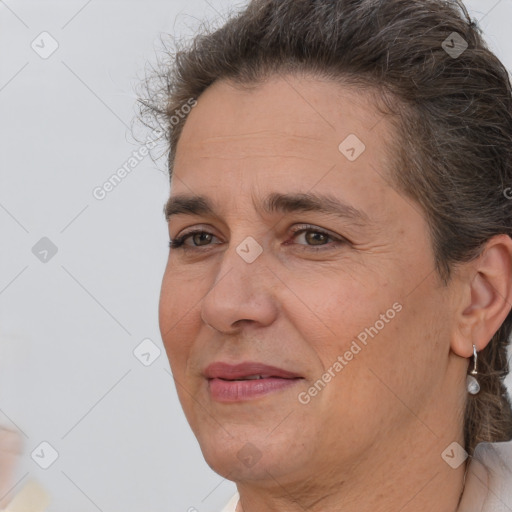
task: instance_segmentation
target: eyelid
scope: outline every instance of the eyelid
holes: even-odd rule
[[[197,224],[199,225],[194,225],[191,227],[185,228],[180,231],[174,238],[175,239],[180,238],[189,234],[202,231],[206,232],[210,232],[209,230],[213,229],[211,225],[204,224]]]
[[[317,227],[319,226],[308,224],[300,224],[291,228],[291,233],[295,234],[306,231],[318,232],[326,235],[333,239],[340,240],[345,240],[343,237],[323,228]]]

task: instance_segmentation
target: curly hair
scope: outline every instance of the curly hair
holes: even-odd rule
[[[393,186],[420,206],[428,222],[437,271],[445,286],[449,282],[455,265],[472,260],[480,254],[487,240],[498,234],[512,235],[512,202],[504,191],[512,182],[512,95],[508,72],[496,56],[488,49],[477,24],[472,20],[463,4],[455,0],[253,0],[233,15],[218,29],[204,30],[181,48],[166,51],[166,57],[145,82],[146,97],[139,98],[141,118],[147,123],[155,119],[165,132],[171,180],[176,149],[187,115],[176,115],[191,99],[195,100],[217,80],[227,79],[242,87],[254,87],[272,75],[288,73],[308,73],[343,84],[353,84],[374,92],[382,99],[380,109],[391,115],[397,133],[391,179]],[[512,440],[512,407],[503,381],[508,372],[507,348],[512,326],[511,312],[478,357],[480,393],[468,396],[464,413],[465,448],[471,455],[478,443]]]

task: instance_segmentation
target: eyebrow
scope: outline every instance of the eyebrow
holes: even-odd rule
[[[345,203],[331,194],[318,194],[309,192],[291,194],[271,193],[264,200],[262,205],[263,211],[269,214],[275,213],[314,212],[331,215],[351,220],[355,222],[364,224],[370,222],[370,218],[365,212]],[[170,197],[164,207],[165,218],[168,222],[173,215],[204,215],[218,218],[213,205],[209,198],[199,195],[182,194]]]

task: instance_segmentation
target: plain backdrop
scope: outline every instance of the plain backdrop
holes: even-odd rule
[[[167,256],[168,235],[161,209],[169,193],[164,157],[159,161],[146,157],[101,201],[92,194],[141,147],[132,136],[131,127],[135,114],[135,88],[143,76],[146,63],[154,61],[162,33],[190,37],[205,18],[221,21],[227,10],[245,3],[225,0],[8,0],[0,2],[0,228],[2,248],[0,255],[0,425],[21,430],[24,450],[15,473],[16,491],[34,477],[53,494],[49,512],[140,512],[219,511],[236,489],[207,466],[181,410],[158,328],[157,312],[160,283]],[[489,43],[508,68],[512,70],[512,0],[472,0],[466,4],[479,21]]]

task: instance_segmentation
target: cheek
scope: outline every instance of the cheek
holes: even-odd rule
[[[159,302],[159,324],[162,340],[173,372],[183,373],[188,353],[190,349],[197,323],[198,307],[197,300],[194,294],[187,292],[186,285],[176,278],[177,273],[167,270],[163,278]]]
[[[360,428],[369,414],[382,418],[387,415],[394,416],[400,411],[389,412],[387,408],[402,407],[380,378],[384,380],[396,392],[404,392],[407,397],[416,387],[409,365],[419,364],[421,357],[409,347],[405,350],[404,344],[410,345],[410,330],[419,320],[408,311],[399,288],[388,281],[380,281],[372,274],[373,284],[356,279],[340,271],[335,280],[332,275],[316,280],[311,285],[302,281],[300,285],[296,282],[293,290],[302,301],[287,302],[293,309],[293,322],[307,344],[308,358],[311,362],[307,385],[314,402],[311,407],[317,411],[327,409],[326,415],[351,417],[349,423]],[[407,368],[399,368],[401,362],[407,362]],[[404,369],[410,374],[404,379]],[[327,384],[318,383],[318,378]],[[319,390],[317,395],[312,386]]]
[[[339,269],[334,276],[331,272],[324,275],[317,273],[308,279],[293,280],[291,275],[288,281],[293,292],[283,303],[287,305],[288,314],[291,316],[306,340],[317,350],[331,358],[343,353],[358,334],[379,321],[380,315],[391,309],[390,316],[394,317],[396,312],[392,308],[398,294],[394,295],[387,283],[380,283],[375,278],[373,283],[364,283],[359,279]]]
[[[159,321],[161,330],[163,335],[167,332],[174,330],[181,331],[183,322],[191,322],[189,317],[193,314],[194,308],[201,296],[198,291],[197,282],[186,278],[187,273],[173,265],[168,263],[162,279],[159,302]]]

